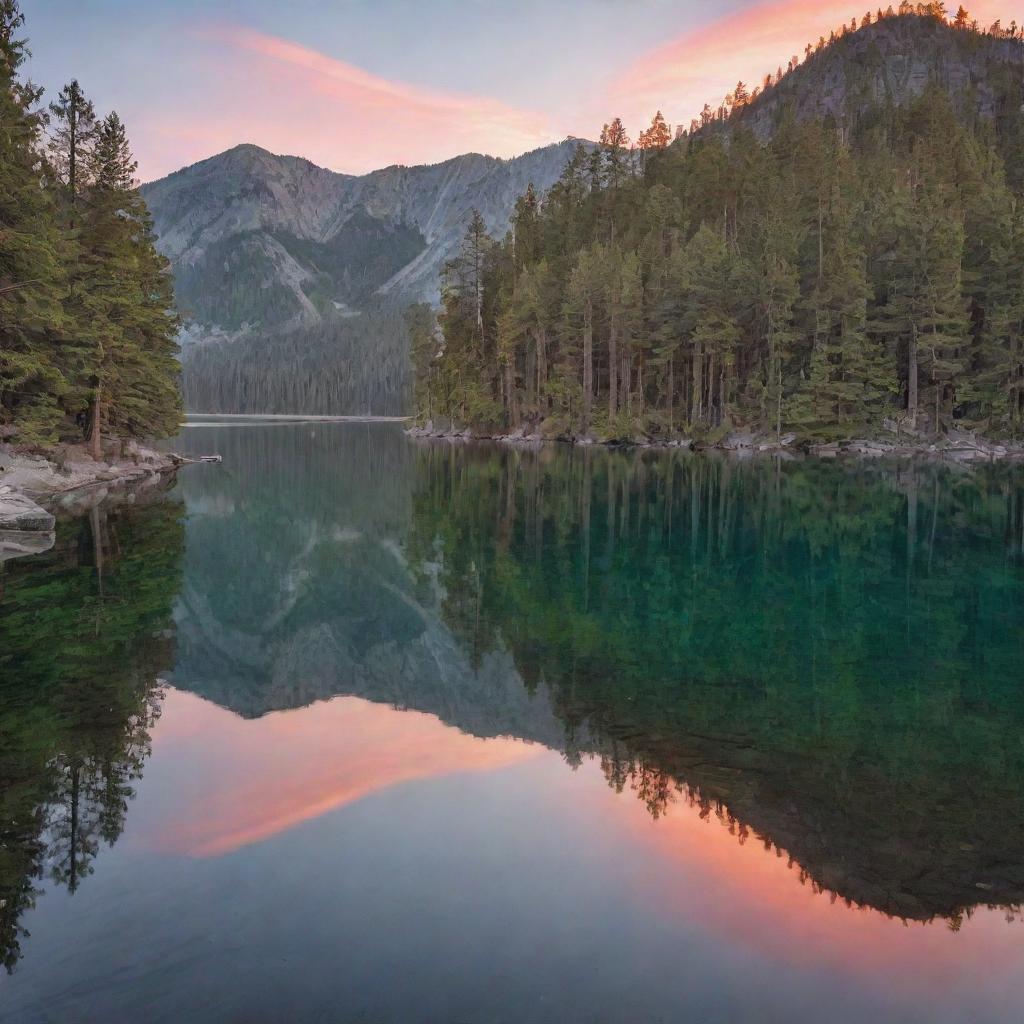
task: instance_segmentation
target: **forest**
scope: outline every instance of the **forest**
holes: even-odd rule
[[[181,418],[177,355],[178,317],[174,310],[173,286],[166,261],[156,251],[149,215],[140,193],[125,125],[115,112],[101,118],[75,79],[47,106],[42,105],[42,91],[21,76],[28,49],[21,35],[24,19],[16,0],[0,0],[0,389],[0,439],[15,439],[22,445],[48,445],[58,440],[87,441],[91,455],[101,458],[105,436],[146,437],[173,434]]]
[[[415,323],[425,315],[418,307],[407,314],[380,309],[349,316],[332,315],[315,325],[241,337],[227,344],[197,344],[187,349],[182,361],[182,388],[187,408],[202,413],[294,414],[331,415],[340,411],[353,415],[401,415],[406,412],[410,385],[408,317]]]
[[[529,431],[547,436],[615,440],[680,437],[714,440],[739,427],[779,438],[785,431],[811,439],[865,437],[891,430],[914,438],[965,427],[995,437],[1019,437],[1024,426],[1024,116],[1024,46],[1018,26],[981,28],[962,7],[951,19],[942,4],[903,5],[842,27],[752,91],[741,82],[717,111],[709,107],[674,140],[660,112],[634,145],[618,117],[604,127],[597,147],[581,147],[546,196],[530,189],[518,200],[508,234],[496,240],[474,216],[459,255],[446,266],[438,324],[419,323],[412,336],[415,414],[422,423],[445,418],[483,432]],[[918,95],[892,96],[879,83],[883,32],[923,52],[937,52],[929,84]],[[840,111],[803,117],[809,95],[819,104],[838,67],[846,84]],[[940,71],[955,59],[980,79],[967,92],[950,90]]]

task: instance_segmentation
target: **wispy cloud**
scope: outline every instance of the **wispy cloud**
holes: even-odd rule
[[[552,141],[555,133],[547,114],[517,107],[490,97],[441,91],[379,76],[360,67],[289,40],[228,24],[197,29],[196,36],[210,45],[209,56],[217,65],[215,100],[198,127],[205,144],[221,138],[224,148],[244,139],[281,152],[299,153],[335,169],[359,172],[396,162],[413,163],[433,162],[471,150],[509,157]],[[187,135],[190,126],[170,120],[162,128],[169,135]]]

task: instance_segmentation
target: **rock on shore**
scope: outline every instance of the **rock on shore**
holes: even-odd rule
[[[103,500],[109,490],[129,486],[134,490],[155,484],[183,462],[179,457],[145,448],[131,442],[110,451],[106,460],[95,461],[79,446],[62,446],[44,455],[21,452],[0,443],[0,562],[47,550],[54,543],[55,511],[74,512],[76,506]]]
[[[0,486],[38,500],[47,500],[59,495],[96,484],[124,484],[142,480],[173,470],[182,460],[170,454],[149,449],[131,442],[106,451],[104,460],[97,461],[91,458],[82,446],[61,446],[43,455],[19,452],[8,446],[0,445]]]
[[[12,531],[23,532],[48,532],[53,530],[55,523],[55,517],[26,496],[16,492],[8,485],[2,485],[0,489],[0,532]]]
[[[8,531],[0,530],[0,564],[13,559],[34,555],[42,554],[52,548],[55,543],[55,531],[42,532]]]

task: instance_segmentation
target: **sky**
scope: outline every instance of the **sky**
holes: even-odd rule
[[[853,0],[441,0],[21,0],[32,56],[28,74],[52,96],[70,78],[78,79],[101,113],[115,108],[129,126],[142,180],[151,180],[240,143],[254,143],[275,152],[299,155],[337,171],[361,173],[392,164],[434,163],[470,150],[507,158],[571,136],[594,138],[609,118],[620,115],[634,138],[659,108],[670,123],[689,123],[706,101],[716,105],[739,79],[754,85],[807,45],[868,7]],[[1024,21],[1024,0],[982,0],[968,7],[980,20]]]

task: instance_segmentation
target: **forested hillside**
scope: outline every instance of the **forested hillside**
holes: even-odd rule
[[[116,113],[100,119],[75,80],[46,109],[41,106],[41,92],[19,76],[27,51],[20,35],[23,23],[17,0],[0,0],[0,439],[14,437],[20,444],[88,439],[93,456],[100,457],[105,432],[126,436],[159,436],[176,430],[180,410],[176,337],[178,326],[167,263],[156,251],[148,212],[139,192],[125,127]]]
[[[707,108],[688,133],[671,145],[660,114],[634,149],[618,118],[605,128],[598,151],[578,151],[557,184],[544,197],[530,190],[518,202],[508,236],[496,241],[475,218],[459,255],[446,269],[439,339],[429,328],[416,331],[416,413],[425,420],[442,416],[483,429],[537,428],[550,436],[716,436],[736,427],[838,439],[892,428],[919,434],[965,425],[999,436],[1020,435],[1024,418],[1024,222],[1020,169],[1024,164],[1024,45],[1016,26],[981,29],[962,8],[950,21],[941,4],[906,5],[846,25],[753,91],[741,83],[718,112]]]
[[[402,313],[380,311],[355,317],[336,317],[300,330],[260,334],[244,341],[196,346],[182,362],[182,385],[190,409],[200,412],[265,414],[356,415],[405,415],[411,386],[408,331]]]

